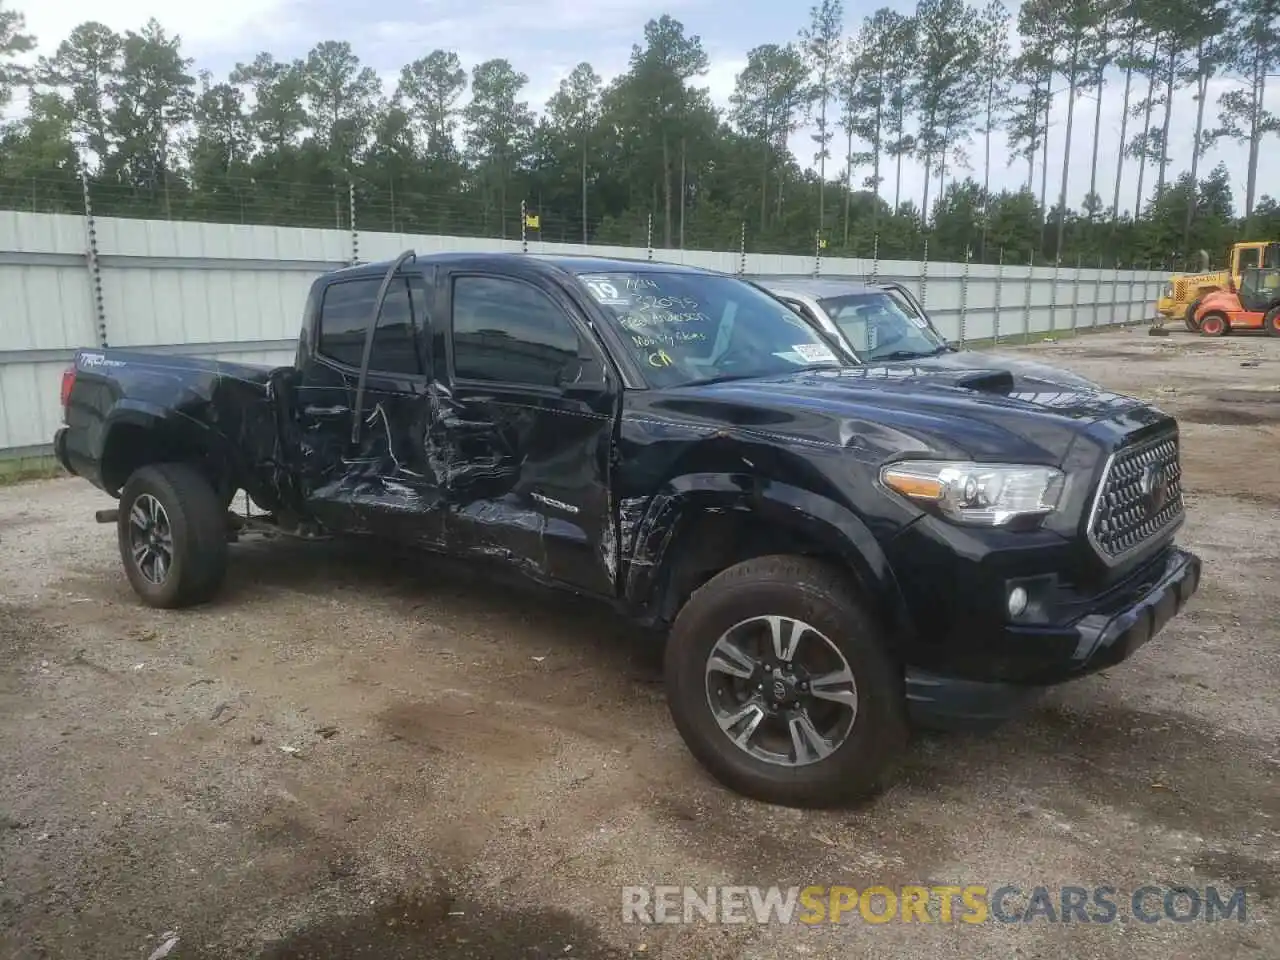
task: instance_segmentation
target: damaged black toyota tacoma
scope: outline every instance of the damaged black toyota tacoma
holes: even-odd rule
[[[1075,379],[1020,372],[1002,358],[957,368],[900,350],[890,360],[861,362],[780,300],[744,279],[666,264],[581,257],[405,253],[393,263],[358,265],[317,278],[309,293],[294,365],[277,369],[116,349],[82,349],[65,375],[56,453],[64,467],[120,500],[98,519],[115,523],[126,576],[144,603],[172,609],[209,600],[219,589],[234,540],[250,524],[300,536],[359,534],[395,539],[456,558],[484,558],[546,584],[608,600],[626,615],[665,633],[669,709],[689,749],[720,781],[749,796],[793,806],[835,804],[868,795],[889,781],[913,720],[931,724],[1000,719],[1043,688],[1118,664],[1155,635],[1197,590],[1201,561],[1173,544],[1184,517],[1177,421],[1151,406]],[[265,513],[250,520],[229,508],[241,490]]]

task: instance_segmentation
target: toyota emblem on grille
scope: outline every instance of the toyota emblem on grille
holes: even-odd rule
[[[1141,491],[1147,506],[1148,514],[1157,513],[1168,502],[1170,481],[1164,466],[1158,463],[1149,464],[1143,471],[1140,480]]]

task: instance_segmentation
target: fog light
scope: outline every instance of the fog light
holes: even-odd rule
[[[1026,590],[1022,587],[1016,587],[1009,593],[1008,600],[1008,611],[1011,617],[1016,618],[1020,616],[1026,609],[1028,601],[1028,596]]]

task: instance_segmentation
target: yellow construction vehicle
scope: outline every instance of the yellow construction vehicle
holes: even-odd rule
[[[1208,254],[1201,250],[1202,272],[1196,273],[1175,274],[1170,278],[1157,302],[1157,327],[1162,327],[1165,321],[1181,318],[1189,331],[1197,331],[1196,313],[1202,299],[1210,292],[1227,288],[1229,279],[1238,289],[1242,270],[1267,268],[1280,265],[1280,243],[1257,241],[1237,243],[1231,249],[1229,270],[1211,272],[1208,268]]]

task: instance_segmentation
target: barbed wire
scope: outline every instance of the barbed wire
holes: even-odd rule
[[[520,197],[506,201],[470,187],[432,197],[414,189],[397,190],[357,181],[353,211],[350,184],[230,178],[196,190],[185,180],[176,178],[164,184],[141,186],[90,179],[90,189],[95,217],[239,224],[351,231],[353,212],[357,231],[578,244],[589,244],[661,249],[667,248],[860,259],[919,260],[931,252],[933,262],[961,262],[967,240],[972,265],[1054,266],[1037,252],[1043,226],[1039,220],[1027,222],[1026,236],[1020,246],[1002,248],[998,238],[981,245],[976,226],[959,237],[923,229],[899,217],[869,217],[849,222],[847,243],[843,220],[822,238],[811,225],[786,216],[773,229],[757,231],[758,219],[696,204],[674,214],[669,232],[662,214],[630,209],[615,217],[591,215],[589,202],[585,228],[580,210],[565,211],[526,197],[523,210],[534,219],[522,231]],[[0,177],[0,211],[84,215],[83,189],[78,177],[69,170],[63,177]],[[1060,262],[1061,268],[1135,267],[1143,260],[1122,258],[1112,250],[1071,251]],[[1190,258],[1168,257],[1144,261],[1161,270],[1183,270],[1193,262]],[[1107,223],[1084,223],[1082,228],[1106,237]],[[1132,224],[1120,224],[1111,230],[1133,230]],[[1083,225],[1069,222],[1068,236]]]

